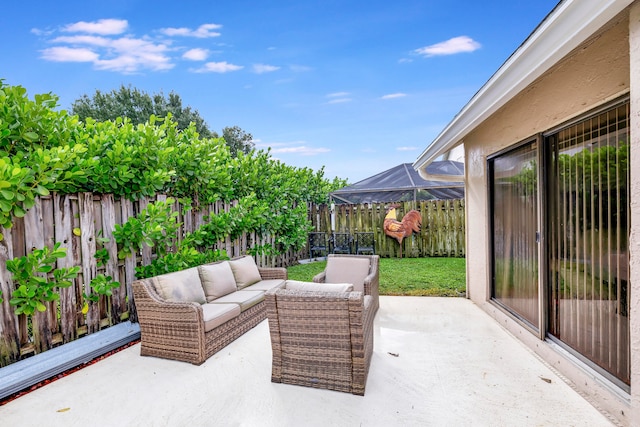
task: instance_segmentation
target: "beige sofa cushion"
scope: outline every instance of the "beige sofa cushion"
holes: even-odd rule
[[[353,285],[349,283],[324,283],[304,282],[300,281],[288,280],[285,285],[285,289],[290,290],[307,291],[340,292],[349,292],[353,291]]]
[[[240,305],[231,303],[229,304],[205,304],[202,306],[203,312],[203,317],[205,325],[205,331],[207,332],[238,316],[241,312]]]
[[[265,280],[262,280],[254,284],[249,286],[242,289],[242,291],[250,291],[248,290],[257,291],[255,290],[262,291],[267,291],[276,287],[277,287],[285,282],[283,279],[269,279]]]
[[[364,292],[364,280],[369,275],[370,263],[369,259],[365,258],[337,257],[328,257],[327,262],[325,280],[326,283],[352,283],[355,291]]]
[[[254,259],[250,256],[245,256],[243,257],[229,261],[235,280],[237,288],[241,289],[245,287],[256,283],[262,280],[257,266]]]
[[[264,300],[264,291],[254,291],[244,290],[242,291],[237,291],[219,298],[211,302],[210,304],[216,304],[220,303],[224,304],[229,303],[234,303],[239,305],[242,311],[243,311],[255,305]]]
[[[237,288],[234,275],[228,261],[224,261],[219,263],[203,265],[197,267],[199,272],[200,277],[207,302],[228,294],[237,290]]]
[[[165,274],[155,277],[155,283],[156,289],[161,297],[167,301],[190,302],[196,302],[202,304],[206,303],[206,298],[200,280],[197,267],[193,267],[185,270]]]

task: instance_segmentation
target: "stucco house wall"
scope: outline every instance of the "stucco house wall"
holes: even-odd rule
[[[604,29],[559,63],[464,138],[466,171],[467,217],[467,261],[468,277],[473,278],[468,284],[469,297],[529,345],[536,352],[576,384],[580,385],[580,391],[612,414],[620,415],[626,411],[628,415],[621,417],[623,421],[629,419],[630,397],[613,387],[572,357],[555,346],[540,340],[499,308],[490,303],[490,276],[489,229],[487,220],[491,214],[488,208],[489,199],[486,170],[488,156],[552,128],[629,92],[630,88],[629,22],[629,9],[616,18]],[[632,279],[632,290],[639,289]],[[640,168],[631,166],[632,174]]]
[[[640,224],[640,157],[638,153],[640,95],[630,91],[637,85],[640,74],[640,43],[638,39],[640,24],[640,3],[636,2],[612,20],[604,27],[470,132],[460,142],[465,146],[465,172],[467,217],[467,286],[468,296],[551,365],[595,405],[613,416],[623,425],[640,425],[640,382],[635,374],[640,366],[640,332],[636,318],[640,316],[640,287],[636,279],[640,260],[638,247]],[[632,382],[630,395],[610,383],[574,357],[553,343],[541,339],[496,305],[490,301],[490,219],[487,167],[487,157],[560,125],[630,92],[632,109],[631,180],[631,198],[632,232],[630,253],[631,259],[631,356]],[[632,86],[632,74],[635,78]]]

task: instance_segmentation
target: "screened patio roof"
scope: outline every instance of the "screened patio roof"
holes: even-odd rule
[[[343,204],[377,203],[407,201],[415,201],[437,199],[457,199],[464,198],[464,183],[455,180],[464,174],[464,164],[456,161],[446,160],[432,163],[429,167],[430,173],[442,177],[451,176],[451,181],[424,180],[410,163],[404,163],[343,188],[330,193],[330,201],[334,203]]]

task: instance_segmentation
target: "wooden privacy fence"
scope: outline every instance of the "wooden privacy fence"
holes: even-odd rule
[[[416,209],[421,213],[422,221],[422,230],[419,235],[415,234],[403,240],[402,249],[396,240],[384,234],[383,225],[386,209],[391,203],[364,204],[355,205],[349,204],[343,204],[335,205],[333,215],[334,232],[340,233],[373,232],[375,241],[375,252],[383,257],[424,257],[428,256],[465,257],[465,214],[464,199],[434,200],[415,202],[400,202],[397,211],[397,217],[400,221],[406,212],[412,209]],[[313,225],[313,231],[332,233],[332,214],[330,205],[323,204],[309,206],[309,218]]]
[[[136,321],[131,284],[135,278],[135,266],[150,264],[155,255],[152,248],[145,246],[142,251],[123,260],[118,260],[116,243],[112,236],[115,224],[122,224],[157,200],[166,200],[165,196],[146,198],[134,202],[125,199],[117,200],[111,195],[98,195],[91,193],[65,195],[55,194],[37,199],[34,207],[28,210],[24,218],[14,218],[13,228],[2,230],[5,239],[0,242],[0,285],[4,301],[0,306],[0,368],[32,354],[40,352],[126,320]],[[71,287],[59,289],[60,301],[47,303],[47,311],[36,312],[31,319],[24,315],[15,315],[13,306],[9,302],[14,285],[6,264],[7,260],[23,256],[35,249],[52,246],[59,241],[62,247],[67,249],[67,256],[58,260],[56,268],[80,266],[81,270]],[[197,229],[211,213],[228,212],[232,204],[217,203],[195,211],[191,209],[183,214],[181,205],[176,202],[172,210],[179,212],[178,221],[181,225],[175,238],[180,241],[184,235]],[[248,249],[258,245],[273,245],[273,239],[245,233],[233,242],[228,238],[218,243],[213,249],[224,249],[229,257],[246,254]],[[98,303],[88,303],[89,311],[83,312],[90,281],[99,274],[106,274],[122,285],[113,291],[110,301],[103,296]],[[299,259],[299,251],[276,256],[256,255],[256,262],[261,266],[288,266]],[[103,245],[109,254],[109,259],[104,266],[98,268],[95,254],[101,237],[110,239]]]

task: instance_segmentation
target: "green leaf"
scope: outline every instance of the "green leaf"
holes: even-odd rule
[[[19,218],[23,217],[25,216],[26,212],[21,206],[15,205],[13,207],[13,215]]]
[[[4,212],[11,212],[12,210],[12,204],[8,202],[5,200],[0,199],[0,210],[2,210]]]
[[[37,185],[35,189],[35,192],[41,196],[48,196],[50,193],[48,189],[40,185]]]
[[[32,131],[28,132],[27,132],[23,135],[25,139],[29,142],[35,142],[38,138],[38,134]]]
[[[13,191],[2,189],[1,191],[0,189],[0,194],[7,200],[13,200],[15,196],[15,194]]]
[[[73,230],[73,234],[77,236],[81,236],[82,233],[80,228],[74,228]]]

